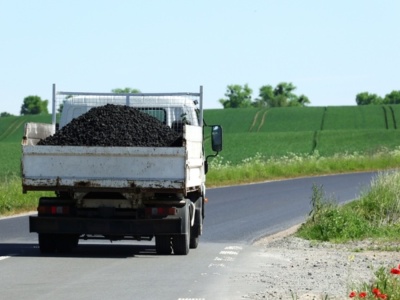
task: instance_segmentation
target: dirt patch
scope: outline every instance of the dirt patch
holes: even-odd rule
[[[335,299],[347,299],[350,292],[365,283],[371,282],[375,277],[374,273],[381,267],[388,268],[398,266],[400,259],[399,251],[383,251],[379,249],[395,247],[397,244],[381,243],[372,239],[350,242],[342,244],[336,244],[324,242],[309,241],[293,236],[299,226],[295,226],[289,229],[261,239],[254,243],[261,251],[258,260],[259,267],[257,272],[249,273],[235,279],[251,284],[257,283],[257,290],[241,297],[247,299],[297,299],[302,300]]]

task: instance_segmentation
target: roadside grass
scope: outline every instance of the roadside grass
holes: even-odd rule
[[[357,240],[372,238],[384,241],[400,241],[400,171],[395,170],[381,172],[372,180],[370,188],[362,193],[359,199],[343,205],[339,205],[331,198],[324,195],[322,186],[313,186],[311,201],[312,208],[308,219],[299,229],[296,235],[305,239],[340,243]]]
[[[32,211],[36,210],[39,198],[43,196],[48,196],[52,193],[46,192],[31,192],[26,194],[22,194],[21,178],[15,175],[11,176],[3,177],[0,181],[0,216],[5,216],[14,215],[20,213]]]

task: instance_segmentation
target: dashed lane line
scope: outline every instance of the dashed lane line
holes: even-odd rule
[[[3,260],[10,258],[12,256],[0,256],[0,261]]]
[[[212,260],[215,262],[209,263],[208,267],[213,273],[211,274],[216,275],[221,275],[221,273],[218,273],[218,270],[221,270],[227,267],[236,260],[236,259],[240,253],[241,250],[243,250],[243,247],[239,246],[226,246],[223,250],[219,252],[218,256],[217,256]],[[178,298],[178,300],[205,300],[205,298]],[[202,276],[206,276],[209,274],[207,273],[201,273]]]

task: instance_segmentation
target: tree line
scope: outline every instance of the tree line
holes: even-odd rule
[[[228,85],[226,90],[225,97],[219,100],[224,108],[235,108],[258,107],[276,107],[299,106],[305,106],[310,103],[309,98],[304,95],[297,95],[293,92],[296,88],[292,83],[280,82],[275,88],[270,85],[264,85],[259,90],[259,97],[253,100],[252,99],[252,90],[246,83],[244,86],[238,85]]]
[[[29,115],[44,114],[48,114],[48,100],[44,100],[40,97],[35,95],[31,95],[24,98],[23,103],[20,110],[20,115]],[[136,89],[127,87],[125,88],[118,88],[110,90],[113,93],[118,93],[122,94],[127,93],[141,93],[140,89]],[[12,114],[5,112],[1,112],[0,117],[5,117],[12,116]],[[60,104],[60,107],[58,108],[58,112],[62,111],[63,104]]]
[[[400,104],[400,91],[395,90],[390,93],[385,95],[383,98],[375,94],[366,92],[363,92],[356,95],[356,101],[357,105],[372,105],[393,104]]]
[[[292,83],[282,82],[274,87],[270,85],[265,85],[260,88],[258,98],[252,99],[253,90],[246,84],[242,86],[237,84],[228,85],[226,89],[225,98],[219,99],[219,103],[225,108],[270,107],[293,107],[291,106],[304,107],[311,103],[308,97],[304,95],[297,95],[293,92],[297,89]],[[357,105],[373,105],[396,104],[400,104],[400,90],[394,90],[383,98],[373,93],[365,92],[357,94],[355,100]],[[48,100],[42,100],[41,97],[32,95],[24,98],[19,115],[48,114]],[[128,93],[142,93],[139,89],[126,87],[113,89],[110,92],[123,94]],[[1,112],[0,117],[12,116],[12,114],[5,112]],[[62,109],[62,103],[58,110],[60,113]]]

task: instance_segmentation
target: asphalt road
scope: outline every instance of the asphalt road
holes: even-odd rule
[[[356,173],[351,174],[295,179],[239,186],[210,189],[207,192],[206,216],[203,235],[198,249],[193,250],[186,256],[161,256],[156,254],[153,242],[132,242],[126,241],[112,244],[107,241],[81,242],[78,248],[69,256],[43,256],[39,253],[36,234],[28,232],[28,216],[0,219],[0,299],[169,299],[173,300],[194,299],[239,299],[256,287],[240,283],[240,274],[257,270],[257,265],[260,249],[251,245],[254,240],[286,229],[305,220],[309,211],[313,185],[322,186],[326,194],[339,202],[350,201],[367,189],[375,173]]]

